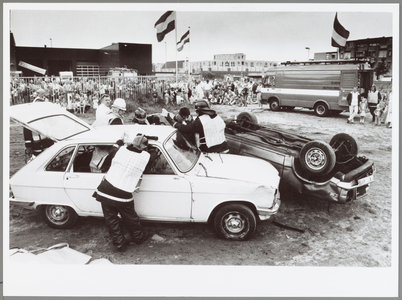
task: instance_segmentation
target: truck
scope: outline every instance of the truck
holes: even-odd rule
[[[317,64],[315,65],[300,65],[280,66],[272,68],[265,72],[263,82],[264,86],[261,90],[261,100],[263,104],[269,104],[271,111],[288,110],[292,110],[297,107],[313,109],[316,115],[322,117],[326,117],[331,113],[336,114],[348,109],[347,95],[352,91],[353,87],[358,87],[361,94],[368,92],[373,84],[373,70],[361,64]]]

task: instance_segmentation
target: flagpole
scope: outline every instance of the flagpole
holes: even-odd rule
[[[189,71],[188,69],[189,79],[190,79],[191,74],[190,59],[190,53],[191,37],[190,30],[190,26],[187,28],[189,28],[189,32],[190,42],[188,43],[189,45],[189,54],[188,58],[189,57],[188,61],[189,67],[188,65]]]
[[[177,26],[178,28],[177,19],[177,14],[175,11],[175,45],[176,61],[176,84],[178,81],[178,69],[177,54],[178,50],[177,52]]]

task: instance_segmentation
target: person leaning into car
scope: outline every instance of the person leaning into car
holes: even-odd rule
[[[180,122],[171,122],[175,128],[185,135],[190,133],[194,134],[196,145],[203,153],[228,153],[228,147],[224,131],[226,126],[221,117],[217,115],[216,111],[211,109],[209,103],[205,100],[200,100],[195,103],[196,112],[198,116],[194,121],[185,125]]]
[[[105,114],[95,121],[92,125],[95,128],[102,126],[109,125],[120,125],[124,124],[123,119],[123,115],[126,110],[126,104],[125,100],[121,98],[117,98],[113,103],[111,110],[111,111],[106,114]]]
[[[119,214],[130,233],[131,241],[141,245],[150,235],[141,225],[137,214],[134,207],[134,192],[138,192],[141,182],[141,178],[150,158],[150,154],[146,151],[148,144],[147,138],[144,135],[140,134],[134,138],[133,143],[123,147],[124,143],[122,139],[116,141],[115,150],[110,153],[107,159],[111,161],[110,167],[93,196],[101,203],[106,224],[114,246],[121,252],[124,252],[129,243],[124,236],[118,215]]]

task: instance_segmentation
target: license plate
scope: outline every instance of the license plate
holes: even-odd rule
[[[373,181],[374,179],[374,175],[371,175],[369,176],[358,180],[358,185],[364,185],[369,183]]]

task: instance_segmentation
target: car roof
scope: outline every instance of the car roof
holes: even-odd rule
[[[129,125],[112,125],[102,126],[97,128],[80,134],[68,139],[68,141],[73,141],[95,143],[113,143],[122,137],[124,133],[127,133],[129,140],[133,140],[137,134],[143,134],[149,136],[154,136],[158,137],[158,141],[161,142],[165,141],[176,129],[170,126],[160,125],[149,125],[131,124]]]

